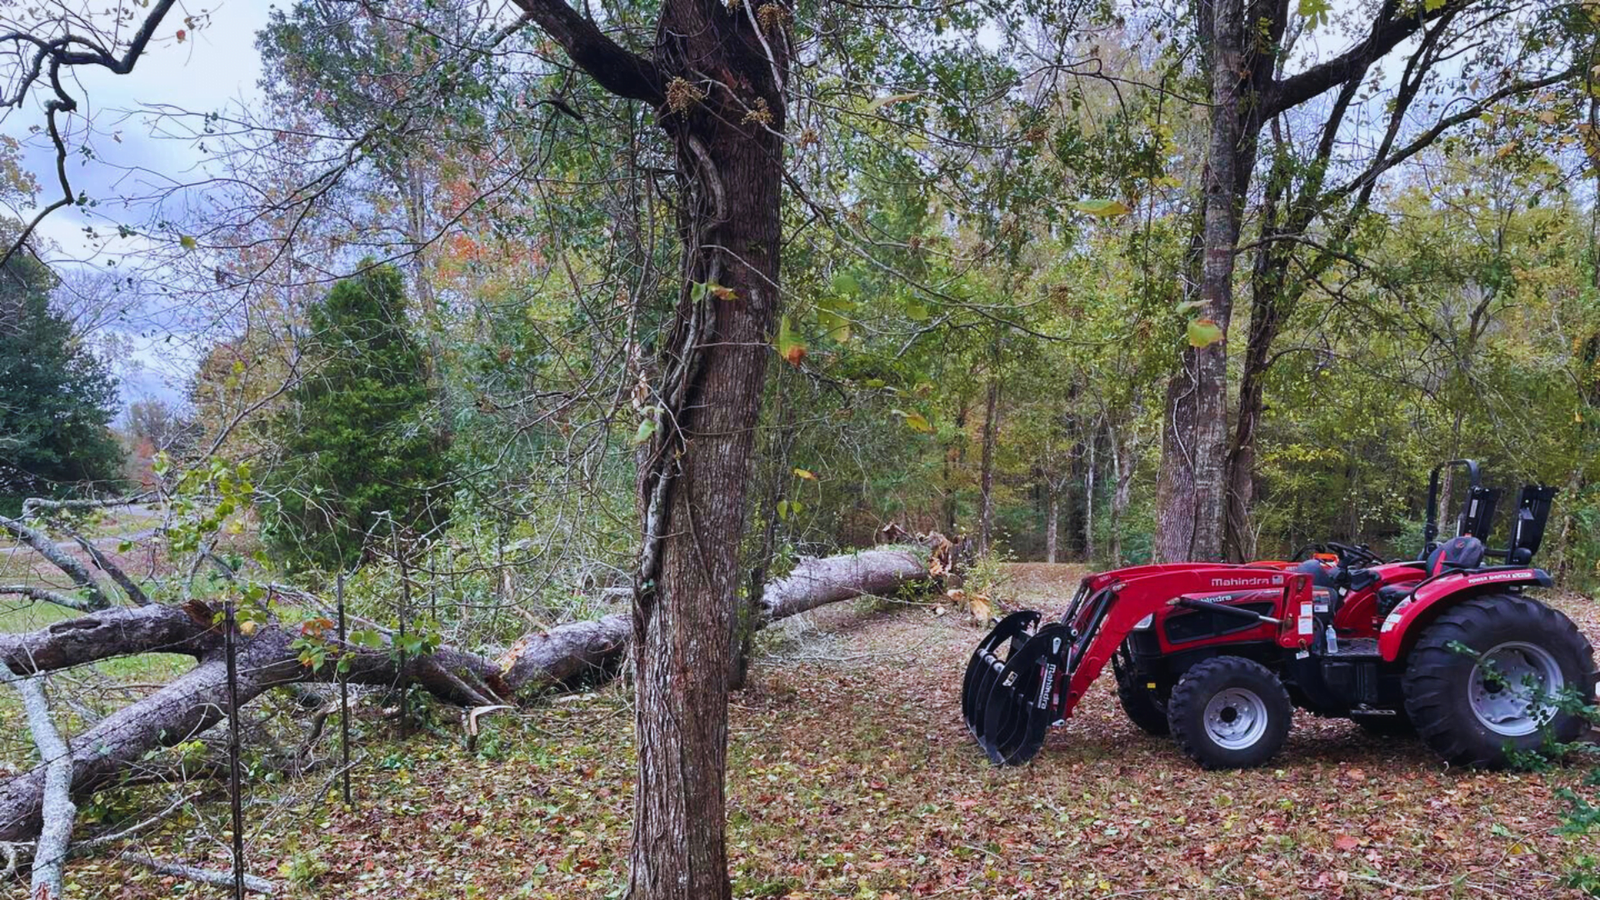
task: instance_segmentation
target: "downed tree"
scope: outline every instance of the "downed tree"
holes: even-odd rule
[[[767,621],[788,617],[825,605],[865,595],[888,595],[928,577],[929,567],[919,554],[904,548],[887,548],[820,558],[803,558],[789,575],[768,583],[762,597],[762,608]]]
[[[193,656],[196,666],[153,693],[109,715],[72,740],[72,797],[81,799],[118,781],[151,751],[195,739],[227,716],[227,678],[219,611],[196,599],[184,604],[113,608],[57,623],[28,634],[0,634],[0,663],[17,676],[27,676],[145,652]],[[497,660],[451,647],[407,658],[403,666],[390,646],[362,647],[325,638],[331,659],[346,658],[349,683],[379,686],[414,683],[442,701],[469,708],[518,702],[541,688],[566,684],[591,673],[615,671],[629,640],[632,625],[627,615],[610,615],[597,620],[571,623],[522,638]],[[929,567],[916,547],[884,547],[837,556],[803,559],[791,574],[768,584],[764,601],[767,622],[825,605],[869,594],[888,594],[929,579]],[[274,622],[237,638],[238,701],[241,707],[272,688],[335,679],[335,665],[303,665],[296,644],[307,636],[305,629]],[[33,840],[39,834],[47,768],[40,766],[0,784],[0,842]]]

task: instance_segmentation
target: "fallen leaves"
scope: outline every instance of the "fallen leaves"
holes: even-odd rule
[[[1146,736],[1126,721],[1104,676],[1031,766],[996,770],[983,759],[960,720],[958,685],[975,633],[964,620],[975,595],[941,597],[946,615],[865,612],[845,603],[807,614],[807,629],[829,636],[832,662],[758,663],[750,689],[735,696],[731,710],[728,778],[729,866],[734,896],[773,898],[1031,898],[1147,896],[1244,899],[1425,897],[1576,898],[1560,877],[1587,839],[1557,833],[1555,789],[1582,781],[1582,770],[1528,774],[1446,771],[1419,742],[1367,736],[1351,723],[1299,714],[1284,754],[1269,769],[1204,773],[1165,740]],[[479,756],[440,738],[363,743],[356,773],[359,807],[348,811],[321,797],[286,808],[281,817],[251,828],[251,863],[267,874],[307,856],[328,869],[284,891],[289,898],[555,898],[619,896],[625,885],[633,774],[630,700],[621,683],[534,709],[480,720]],[[1013,565],[1004,588],[989,601],[1057,612],[1082,572],[1074,566]],[[93,857],[68,868],[97,896],[149,900],[174,896],[175,887]],[[149,841],[182,852],[184,831],[175,827]],[[262,810],[276,809],[275,786],[257,785],[253,797]],[[1596,612],[1576,605],[1567,608],[1595,635]]]

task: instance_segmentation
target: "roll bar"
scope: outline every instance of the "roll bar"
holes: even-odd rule
[[[1474,459],[1453,459],[1441,463],[1433,468],[1430,474],[1427,502],[1427,516],[1424,532],[1424,545],[1420,558],[1426,558],[1435,546],[1439,531],[1440,474],[1447,468],[1462,467],[1466,468],[1469,474],[1470,482],[1469,493],[1482,490],[1480,467]],[[1458,535],[1462,533],[1460,528],[1467,523],[1458,519]],[[1463,510],[1462,519],[1466,517],[1468,510]]]
[[[1439,533],[1440,480],[1442,472],[1449,468],[1465,468],[1469,477],[1469,487],[1465,504],[1456,521],[1456,536],[1469,535],[1488,543],[1501,490],[1483,487],[1478,462],[1470,459],[1455,459],[1439,463],[1430,474],[1423,548],[1419,558],[1426,559],[1436,546]],[[1541,545],[1556,488],[1530,483],[1521,489],[1507,548],[1487,550],[1488,555],[1499,557],[1511,565],[1527,565]]]

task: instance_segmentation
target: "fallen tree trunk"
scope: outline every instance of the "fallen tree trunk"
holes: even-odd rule
[[[0,635],[0,663],[22,677],[137,653],[177,653],[194,657],[198,665],[164,687],[110,715],[72,740],[72,796],[80,799],[113,784],[138,767],[149,752],[197,738],[227,715],[227,681],[221,629],[213,608],[195,600],[181,606],[154,605],[102,611],[26,634]],[[450,647],[409,658],[403,670],[388,647],[373,649],[329,642],[329,659],[347,658],[347,680],[358,685],[393,686],[407,681],[452,704],[471,708],[513,702],[539,688],[570,683],[588,674],[615,671],[632,633],[628,615],[612,615],[596,620],[572,623],[521,638],[498,661]],[[826,558],[803,560],[793,573],[768,585],[765,605],[768,622],[865,594],[886,594],[928,578],[928,569],[912,549],[892,547]],[[271,624],[238,639],[237,698],[241,707],[271,688],[312,681],[332,681],[336,677],[333,663],[314,669],[302,664],[295,645],[299,630]],[[0,784],[0,841],[28,841],[39,834],[46,769],[41,766]]]
[[[905,586],[926,579],[929,567],[914,550],[901,548],[887,548],[826,557],[802,559],[789,575],[768,583],[762,597],[763,611],[768,621],[784,618],[825,605],[867,595],[886,595],[895,593]]]

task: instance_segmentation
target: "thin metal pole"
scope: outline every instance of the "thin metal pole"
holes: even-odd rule
[[[342,664],[339,668],[339,683],[341,714],[342,793],[345,806],[353,806],[351,790],[350,771],[350,731],[347,672]],[[338,637],[342,653],[346,651],[346,611],[344,595],[344,573],[342,569],[336,575],[336,592]]]
[[[225,603],[225,647],[229,729],[228,753],[229,761],[229,785],[232,819],[233,866],[233,893],[235,900],[245,900],[245,883],[242,802],[240,788],[240,749],[238,712],[235,605],[229,598]]]
[[[408,657],[403,645],[407,630],[407,622],[410,606],[410,594],[409,575],[404,556],[401,551],[399,531],[397,527],[393,533],[393,546],[400,576],[400,591],[401,597],[398,621],[398,637],[403,642],[398,656],[401,712],[401,731],[407,734],[410,730],[410,721],[408,704],[409,692],[409,684],[406,673]]]

